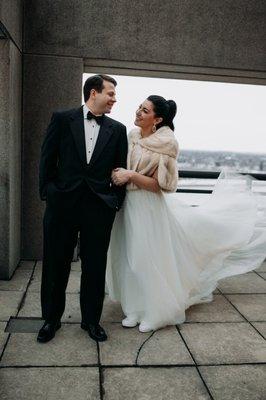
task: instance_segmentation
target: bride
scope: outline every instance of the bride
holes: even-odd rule
[[[257,203],[249,187],[249,178],[237,174],[230,179],[221,173],[213,192],[203,204],[197,207],[192,207],[182,202],[175,193],[178,183],[178,172],[177,168],[178,144],[174,135],[173,119],[176,113],[176,104],[173,100],[166,101],[162,96],[149,96],[137,109],[135,122],[136,128],[129,133],[129,148],[127,169],[119,168],[113,171],[112,178],[115,185],[127,184],[127,195],[122,210],[117,214],[112,232],[107,265],[107,285],[110,298],[120,302],[126,318],[122,322],[123,327],[135,327],[138,323],[140,332],[147,332],[169,325],[175,325],[185,322],[185,310],[193,304],[212,300],[212,293],[217,286],[218,280],[229,276],[247,272],[259,266],[266,258],[266,215],[258,211]]]

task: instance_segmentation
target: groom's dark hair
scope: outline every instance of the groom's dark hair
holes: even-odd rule
[[[85,102],[89,99],[91,90],[94,89],[99,93],[101,93],[103,89],[103,85],[104,81],[112,82],[111,83],[116,87],[117,83],[115,79],[108,75],[104,75],[100,74],[98,75],[94,75],[90,77],[86,80],[83,88],[84,100]]]

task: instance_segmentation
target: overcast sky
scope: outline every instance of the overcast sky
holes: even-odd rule
[[[172,99],[176,101],[178,110],[175,120],[175,133],[181,149],[210,150],[221,150],[245,152],[266,153],[266,87],[250,85],[178,80],[173,80],[160,78],[132,77],[112,75],[119,82],[116,89],[117,95],[117,102],[114,106],[110,116],[124,123],[129,130],[134,127],[134,119],[135,111],[140,103],[151,94],[161,95],[167,99]],[[83,74],[83,82],[87,77],[93,74]]]

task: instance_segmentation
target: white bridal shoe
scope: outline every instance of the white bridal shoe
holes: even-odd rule
[[[138,322],[136,319],[137,318],[131,317],[126,317],[126,318],[122,320],[122,325],[123,327],[132,328],[136,326],[137,326]]]
[[[139,325],[139,331],[143,333],[150,332],[154,330],[147,324],[148,323],[143,322]]]

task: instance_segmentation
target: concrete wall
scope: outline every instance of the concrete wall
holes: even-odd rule
[[[265,38],[266,4],[265,0],[163,0],[145,0],[141,1],[117,0],[26,0],[25,5],[25,52],[37,54],[49,54],[109,60],[146,62],[216,68],[243,69],[265,72],[266,66],[265,52],[266,48]]]
[[[0,20],[7,30],[13,41],[21,52],[22,50],[22,36],[23,14],[23,0],[0,0]]]
[[[10,278],[20,259],[21,225],[20,223],[21,219],[21,82],[22,72],[21,53],[11,40],[1,40],[0,43],[0,115],[0,222],[0,279],[6,279]]]
[[[0,40],[0,153],[0,279],[9,279],[14,271],[20,260],[21,246],[21,140],[22,76],[22,28],[23,4],[22,0],[1,0],[0,5],[0,18],[1,28],[5,33],[7,37]]]
[[[266,2],[262,0],[174,0],[146,0],[135,2],[123,0],[12,0],[0,0],[0,18],[8,33],[8,39],[0,42],[1,97],[0,102],[0,141],[1,149],[0,172],[0,276],[10,277],[19,257],[20,231],[20,103],[21,77],[22,21],[24,17],[23,119],[22,183],[23,187],[22,210],[22,235],[21,258],[40,258],[42,254],[42,223],[43,205],[38,198],[38,168],[41,142],[52,111],[56,109],[79,106],[81,99],[81,77],[83,70],[149,76],[161,76],[185,79],[198,79],[266,84],[265,38],[266,30]],[[22,19],[22,2],[24,10]]]
[[[41,144],[52,112],[56,110],[81,106],[81,100],[83,64],[82,59],[69,57],[42,56],[36,55],[24,55],[24,62],[23,110],[24,119],[23,117],[23,175],[22,184],[23,186],[22,245],[21,257],[27,259],[40,259],[42,255],[42,220],[44,208],[44,203],[40,201],[38,190],[38,173]]]
[[[125,0],[24,0],[24,52],[25,50],[23,97],[24,108],[23,163],[23,231],[22,258],[40,258],[42,254],[42,222],[43,206],[38,197],[38,169],[40,145],[52,111],[56,109],[78,106],[81,101],[81,75],[84,67],[86,71],[95,70],[103,72],[150,76],[161,76],[185,79],[194,79],[257,83],[266,83],[265,35],[266,1],[254,0],[247,1],[237,0],[145,0],[136,2]]]

